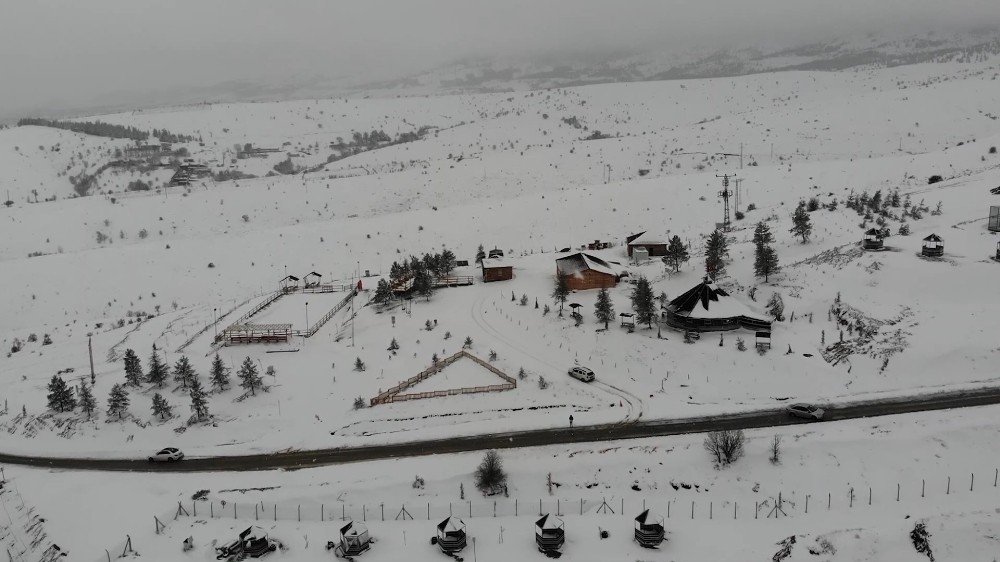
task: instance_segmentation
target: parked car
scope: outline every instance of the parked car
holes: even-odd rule
[[[577,379],[583,382],[591,382],[595,380],[595,376],[594,372],[590,369],[585,367],[575,366],[568,371],[568,374],[572,377]]]
[[[148,462],[174,462],[184,459],[184,455],[178,448],[169,447],[161,450],[152,456],[148,457]]]
[[[810,420],[819,421],[823,419],[825,411],[817,406],[803,403],[798,403],[796,404],[792,404],[786,407],[786,412],[791,416]]]

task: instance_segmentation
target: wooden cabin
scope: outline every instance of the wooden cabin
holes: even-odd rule
[[[501,257],[489,257],[482,260],[481,264],[483,280],[485,282],[490,282],[508,280],[513,278],[513,267]]]
[[[615,287],[622,276],[623,268],[616,262],[610,262],[584,252],[579,252],[556,260],[557,275],[566,276],[569,290],[582,290]]]
[[[666,255],[668,244],[665,240],[647,235],[645,231],[631,236],[626,238],[628,256],[633,258],[636,249],[645,249],[648,253],[648,257],[662,257]]]
[[[649,509],[646,509],[635,518],[634,529],[634,538],[639,545],[645,548],[657,548],[665,539],[664,520],[662,516],[651,513]]]
[[[939,236],[932,233],[932,234],[924,238],[921,253],[923,256],[934,257],[939,257],[943,255],[944,246],[943,243],[943,239]]]
[[[565,542],[565,533],[563,521],[557,517],[547,514],[536,521],[535,528],[535,539],[538,549],[542,552],[551,552],[560,550],[563,546]]]
[[[862,245],[864,250],[880,250],[884,249],[883,237],[882,233],[878,229],[872,228],[865,233]]]
[[[437,525],[437,533],[436,538],[437,544],[444,553],[449,554],[460,551],[467,546],[467,538],[466,525],[460,518],[454,517],[448,517]]]

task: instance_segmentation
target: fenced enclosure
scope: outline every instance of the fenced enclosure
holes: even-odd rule
[[[438,362],[427,369],[370,399],[370,406],[394,402],[472,393],[505,391],[516,388],[516,380],[485,361],[463,350],[460,351]],[[401,392],[431,377],[462,358],[467,358],[501,378],[505,382],[499,384],[415,393],[401,394]]]

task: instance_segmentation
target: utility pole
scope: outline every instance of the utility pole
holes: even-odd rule
[[[92,346],[92,336],[88,336],[88,346],[90,366],[91,382],[93,387],[96,381],[96,378],[94,368],[94,364]]]
[[[734,178],[736,185],[734,207],[734,211],[738,213],[740,208],[741,200],[740,188],[740,184],[745,178]]]
[[[729,199],[733,192],[729,190],[729,183],[730,177],[735,178],[735,174],[725,174],[721,175],[715,175],[722,178],[722,190],[717,194],[723,199],[724,205],[724,212],[723,229],[728,230],[730,226],[730,220]]]

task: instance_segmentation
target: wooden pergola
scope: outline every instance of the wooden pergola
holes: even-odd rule
[[[282,343],[287,342],[292,334],[292,324],[285,323],[277,324],[262,324],[247,323],[230,326],[223,332],[222,339],[228,344],[273,343]]]

